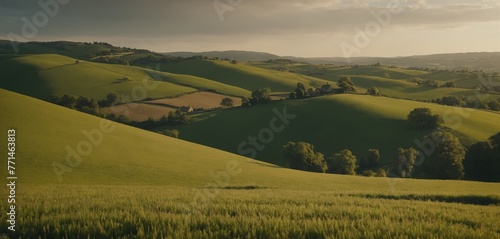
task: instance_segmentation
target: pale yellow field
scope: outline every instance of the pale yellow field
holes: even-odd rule
[[[196,109],[197,108],[210,109],[220,107],[220,104],[223,98],[230,98],[234,101],[234,106],[240,106],[242,99],[237,97],[228,96],[220,94],[208,92],[196,92],[198,93],[187,94],[179,97],[166,99],[154,100],[149,102],[154,103],[165,104],[178,107],[186,106],[190,106]]]

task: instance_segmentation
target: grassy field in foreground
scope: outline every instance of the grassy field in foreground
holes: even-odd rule
[[[81,132],[95,130],[108,121],[4,90],[0,90],[0,106],[4,114],[0,119],[0,133],[10,128],[16,128],[17,225],[15,234],[7,231],[6,213],[0,223],[0,235],[6,233],[13,238],[348,238],[356,237],[371,238],[447,238],[458,237],[495,238],[499,236],[500,206],[500,184],[460,181],[424,180],[377,178],[310,173],[286,169],[206,147],[111,122],[113,131],[103,134],[102,142],[93,147],[89,154],[82,157],[81,164],[64,174],[60,183],[51,165],[55,162],[66,164],[66,147],[74,147],[89,139]],[[7,211],[7,200],[0,200],[0,210]],[[6,152],[6,143],[0,145],[0,151]],[[0,176],[6,178],[6,170],[1,169]],[[7,197],[7,190],[2,190],[1,197]]]
[[[323,192],[315,191],[270,189],[238,190],[231,189],[209,190],[212,196],[205,201],[194,200],[193,190],[188,188],[136,186],[28,186],[22,188],[19,194],[19,206],[21,210],[18,221],[20,227],[14,238],[88,238],[162,238],[351,238],[498,238],[500,234],[500,206],[450,203],[427,200],[397,200],[378,198],[368,198],[363,194],[344,194],[332,191]],[[7,227],[6,222],[2,220],[0,224],[2,231]],[[194,189],[203,192],[204,189]],[[500,197],[495,198],[500,203]]]
[[[269,104],[218,112],[211,112],[201,116],[192,124],[176,127],[181,132],[180,137],[186,140],[235,153],[250,155],[251,148],[248,137],[253,136],[257,137],[260,131],[270,127],[270,122],[276,115],[273,110],[283,112],[285,108],[288,113],[296,116],[283,130],[274,134],[271,141],[265,144],[259,143],[265,147],[261,150],[256,150],[258,159],[284,166],[282,146],[289,141],[301,141],[308,142],[314,145],[316,150],[329,156],[343,149],[350,149],[359,157],[363,156],[367,150],[372,148],[380,150],[382,162],[391,162],[398,147],[416,147],[415,140],[429,134],[430,130],[418,130],[411,128],[407,121],[407,116],[414,108],[427,107],[431,109],[433,113],[442,115],[446,121],[445,126],[456,130],[465,135],[473,141],[483,141],[500,131],[500,114],[468,109],[444,106],[419,102],[361,95],[335,95],[302,100],[277,102]],[[248,142],[242,148],[238,147],[243,143]],[[278,120],[277,128],[283,124]]]

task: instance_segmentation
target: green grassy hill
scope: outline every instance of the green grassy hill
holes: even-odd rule
[[[92,43],[62,41],[48,42],[22,42],[24,43],[17,42],[13,44],[9,41],[5,40],[0,40],[0,53],[5,54],[55,54],[62,55],[83,60],[88,60],[98,56],[122,57],[126,56],[130,57],[134,55],[153,55],[154,53],[148,50],[134,49],[123,47],[119,47],[113,46],[107,43],[100,42]],[[14,51],[13,45],[17,47],[18,52]]]
[[[226,84],[235,86],[252,91],[256,89],[268,87],[274,92],[290,92],[296,88],[297,83],[301,82],[307,87],[319,87],[326,82],[318,78],[287,72],[275,71],[252,66],[244,63],[234,64],[224,61],[198,60],[192,60],[174,64],[169,64],[161,66],[161,70],[175,73],[192,75],[205,78]]]
[[[133,185],[183,186],[200,187],[210,180],[210,172],[224,171],[229,161],[242,168],[242,172],[230,180],[232,186],[246,185],[285,189],[375,191],[380,192],[389,190],[385,179],[311,173],[287,169],[204,146],[119,124],[42,101],[0,89],[0,107],[5,114],[0,119],[0,129],[4,132],[11,128],[16,129],[16,142],[17,174],[20,183],[34,185],[60,183],[52,167],[53,161],[66,165],[67,147],[77,150],[77,145],[89,140],[81,131],[93,132],[104,124],[113,129],[108,133],[103,132],[102,143],[92,146],[91,154],[82,157],[81,164],[62,176],[62,184]],[[299,106],[308,102],[297,102],[288,103],[288,112],[298,113]],[[405,180],[410,184],[426,187],[426,180]],[[298,124],[306,118],[299,114],[297,119],[291,122],[290,127]],[[400,110],[387,105],[385,114]],[[255,110],[272,109],[273,103],[264,107],[254,107]],[[345,102],[359,100],[351,96],[343,96]],[[442,181],[443,185],[453,185],[457,183],[467,184],[467,182],[452,182]],[[377,118],[384,118],[383,114],[374,113],[371,120]],[[6,143],[1,146],[2,151],[6,152]],[[331,99],[319,99],[332,104]],[[464,124],[464,129],[470,129],[469,124]],[[2,170],[1,176],[6,176],[6,170]],[[485,116],[478,112],[473,112],[479,116]],[[280,110],[281,105],[273,104]],[[480,132],[470,131],[476,133],[480,138]],[[401,190],[411,192],[410,188]],[[283,133],[292,131],[287,128]],[[489,119],[482,119],[485,124]],[[223,138],[220,134],[217,138]]]
[[[280,71],[292,71],[305,75],[329,81],[337,82],[341,76],[349,76],[353,81],[359,92],[365,92],[367,88],[377,87],[383,95],[403,99],[428,100],[440,98],[446,95],[455,96],[475,96],[476,93],[474,89],[477,85],[481,83],[479,80],[453,72],[440,71],[434,72],[396,68],[385,66],[362,66],[354,67],[346,66],[342,67],[327,65],[316,65],[300,63],[281,64],[277,63],[273,63],[253,62],[252,66]],[[436,80],[441,85],[447,82],[455,82],[460,88],[437,88],[408,82],[408,80]],[[495,99],[500,96],[494,96]]]
[[[0,63],[3,67],[0,71],[0,87],[39,98],[44,99],[53,94],[59,95],[70,94],[77,96],[82,95],[97,99],[102,99],[108,94],[114,92],[125,95],[134,96],[136,101],[148,97],[157,98],[170,97],[200,90],[214,90],[221,93],[238,96],[247,96],[251,93],[243,89],[198,77],[160,72],[138,67],[97,63],[81,61],[77,64],[75,59],[59,55],[42,54],[40,55],[6,55],[0,59]],[[152,79],[158,80],[156,86],[151,82],[145,84],[144,80]]]
[[[257,151],[257,158],[272,163],[283,165],[282,146],[289,141],[304,141],[314,144],[317,150],[324,153],[328,156],[343,149],[350,149],[359,157],[364,155],[367,150],[373,148],[381,150],[382,162],[388,162],[394,159],[395,150],[399,147],[417,147],[413,141],[431,133],[427,130],[416,130],[411,128],[405,120],[411,110],[418,107],[428,107],[435,113],[442,115],[447,121],[446,126],[454,129],[465,136],[470,141],[476,141],[483,140],[500,131],[500,114],[461,108],[456,108],[418,102],[379,97],[356,95],[334,95],[303,100],[279,102],[247,108],[243,108],[205,114],[199,117],[197,122],[176,128],[181,132],[181,138],[209,146],[236,153],[240,151],[249,152],[248,145],[238,150],[240,143],[248,141],[248,136],[257,136],[262,129],[269,128],[270,122],[275,115],[273,109],[282,112],[285,106],[288,113],[298,116],[281,132],[274,134],[271,142],[265,145],[265,149]],[[470,116],[462,118],[462,114],[470,111]],[[461,124],[457,127],[456,117],[461,119]]]

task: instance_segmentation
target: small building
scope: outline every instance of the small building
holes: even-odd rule
[[[180,111],[186,113],[190,113],[194,111],[194,109],[192,107],[188,106],[183,106],[179,108]]]

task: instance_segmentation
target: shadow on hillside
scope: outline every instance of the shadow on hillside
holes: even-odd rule
[[[456,203],[478,205],[484,206],[491,205],[500,205],[500,197],[495,195],[488,195],[484,196],[478,195],[420,195],[416,194],[400,195],[374,194],[348,194],[347,196],[359,197],[363,198],[376,199],[401,200],[420,201],[442,202],[449,203]]]

